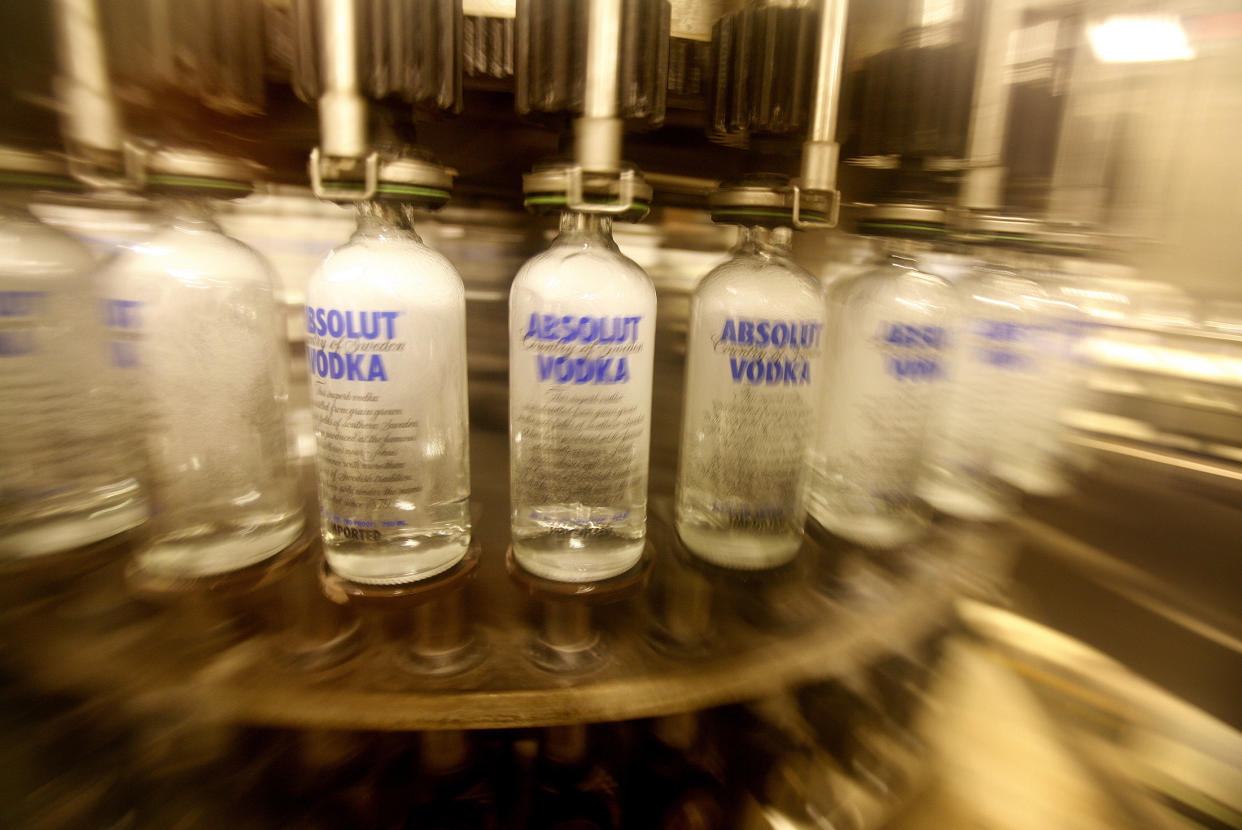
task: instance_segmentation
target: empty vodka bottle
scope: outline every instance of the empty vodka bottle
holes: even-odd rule
[[[235,190],[244,186],[224,176],[241,176],[230,161],[199,153],[169,153],[152,159],[148,183],[182,194],[166,202],[166,226],[145,242],[122,251],[100,274],[114,357],[125,373],[146,426],[155,511],[151,541],[138,553],[139,564],[149,572],[178,577],[198,577],[223,573],[257,563],[279,552],[298,537],[303,520],[296,478],[288,462],[285,419],[289,357],[271,269],[257,253],[219,230],[204,199],[185,195],[188,188]],[[192,179],[178,174],[178,163],[189,157],[199,161]],[[218,171],[221,179],[206,178],[205,171]]]
[[[811,515],[828,530],[852,542],[874,548],[893,548],[916,538],[925,522],[927,513],[915,494],[928,428],[941,383],[952,289],[943,279],[917,270],[911,251],[898,240],[891,243],[888,261],[869,271],[833,283],[828,292],[827,372],[823,392],[815,481],[810,496]]]
[[[621,254],[612,239],[610,217],[568,210],[561,214],[560,232],[549,249],[528,261],[515,277],[510,294],[510,404],[512,539],[515,556],[523,568],[540,577],[569,582],[601,580],[625,572],[640,559],[646,537],[646,510],[656,296],[652,281],[638,265]]]
[[[1033,436],[1026,424],[1024,409],[1044,406],[1036,392],[1046,369],[1046,352],[1056,345],[1050,341],[1051,329],[1040,324],[1047,311],[1046,292],[1011,266],[997,264],[995,255],[990,263],[976,265],[970,274],[955,284],[955,302],[951,325],[951,346],[946,367],[946,394],[933,422],[919,493],[935,510],[965,520],[995,521],[1009,514],[1017,507],[1016,490],[997,475],[1000,461],[1036,447],[1025,445]]]
[[[730,259],[711,271],[698,285],[691,300],[683,424],[677,485],[675,524],[682,541],[692,553],[715,564],[742,570],[779,566],[794,557],[800,545],[806,517],[805,491],[820,389],[824,302],[821,284],[789,258],[790,229],[744,226]]]
[[[85,248],[67,235],[36,220],[13,193],[12,200],[0,202],[0,401],[0,559],[40,556],[95,543],[141,524],[148,516],[148,503],[141,481],[142,460],[136,444],[124,439],[132,430],[108,366],[105,341],[89,273],[93,261]],[[4,158],[7,169],[25,161],[39,169],[41,159]]]
[[[384,585],[427,578],[454,566],[465,555],[471,535],[464,286],[449,261],[423,244],[411,224],[408,209],[384,201],[360,204],[357,230],[348,243],[331,252],[311,277],[307,290],[307,349],[317,449],[321,527],[327,561],[332,570],[351,581]]]

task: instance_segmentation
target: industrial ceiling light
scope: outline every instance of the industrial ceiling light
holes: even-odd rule
[[[1118,63],[1147,62],[1191,59],[1196,55],[1189,44],[1186,33],[1176,16],[1115,16],[1088,28],[1088,35],[1095,55],[1101,62]]]

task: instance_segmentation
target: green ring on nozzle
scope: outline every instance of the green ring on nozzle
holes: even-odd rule
[[[540,214],[558,212],[568,206],[568,199],[564,194],[552,193],[531,193],[524,197],[524,206],[528,209]],[[607,214],[613,218],[620,221],[637,222],[647,215],[651,207],[649,202],[640,200],[634,200],[626,211],[616,214]],[[590,204],[596,204],[605,205],[614,203],[606,196],[598,196],[584,195],[584,201]]]
[[[203,177],[158,173],[146,175],[144,189],[156,192],[180,192],[189,191],[214,195],[224,198],[238,198],[248,195],[254,191],[254,184],[249,182]]]
[[[445,189],[382,181],[377,184],[373,199],[397,201],[430,210],[436,210],[444,206],[451,199],[451,192]],[[353,192],[365,185],[363,181],[329,180],[322,183],[323,190],[329,197],[333,190]]]
[[[719,207],[711,209],[710,214],[711,220],[718,223],[751,224],[779,227],[793,227],[793,211],[774,208],[747,208],[741,207],[733,208]],[[800,210],[801,221],[820,222],[828,222],[828,214],[818,211]]]
[[[877,220],[858,220],[857,225],[857,232],[862,235],[893,236],[909,237],[913,235],[919,238],[936,238],[943,237],[948,230],[944,225],[909,222],[888,222]]]
[[[752,225],[773,228],[782,227],[797,229],[804,223],[827,223],[829,214],[829,204],[818,192],[798,191],[790,177],[779,173],[761,172],[746,174],[724,180],[708,196],[709,216],[713,222],[729,224]],[[795,225],[795,203],[799,207]]]
[[[69,191],[78,191],[83,189],[81,184],[69,176],[58,176],[54,174],[0,170],[0,188],[27,188]]]

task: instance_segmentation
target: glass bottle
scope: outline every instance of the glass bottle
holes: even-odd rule
[[[0,558],[42,556],[98,542],[141,524],[148,516],[148,500],[140,482],[142,461],[136,445],[124,439],[131,428],[108,366],[106,345],[88,272],[94,264],[87,250],[69,236],[42,223],[16,201],[0,204],[0,401]]]
[[[1089,405],[1086,393],[1087,381],[1086,346],[1091,316],[1082,308],[1084,281],[1076,272],[1083,261],[1045,255],[1032,257],[1023,267],[1023,275],[1035,282],[1043,294],[1031,298],[1040,316],[1026,345],[1026,380],[1019,392],[1022,402],[1015,407],[1010,433],[1013,439],[999,448],[995,472],[1005,482],[1034,497],[1054,497],[1066,494],[1071,488],[1075,469],[1085,461],[1067,440],[1067,420],[1076,411]],[[1095,311],[1111,311],[1106,291]]]
[[[514,554],[521,566],[536,576],[567,582],[595,581],[622,574],[640,560],[646,536],[646,507],[656,295],[652,281],[638,265],[621,254],[611,237],[611,218],[565,210],[553,246],[524,264],[515,278],[510,293],[510,408],[512,531]]]
[[[675,524],[682,540],[693,554],[720,566],[743,569],[776,567],[794,558],[800,545],[806,517],[805,492],[819,394],[824,302],[821,284],[789,258],[790,229],[745,226],[730,259],[711,271],[696,288],[691,303],[683,425],[677,486]]]
[[[1045,291],[995,255],[992,262],[980,264],[956,284],[945,397],[933,424],[924,471],[919,484],[919,493],[936,511],[970,521],[997,521],[1016,509],[1016,491],[998,476],[998,460],[1040,436],[1029,434],[1025,421],[1029,406],[1042,405],[1025,392],[1038,388],[1044,351],[1051,347],[1038,323],[1048,306]]]
[[[255,251],[221,232],[204,200],[181,198],[167,202],[165,227],[146,241],[121,252],[100,274],[113,350],[134,394],[134,404],[145,419],[155,513],[151,540],[138,555],[139,564],[150,573],[179,577],[200,577],[224,573],[261,562],[285,548],[299,536],[303,520],[296,478],[288,462],[285,418],[288,384],[289,357],[269,266]]]
[[[836,282],[828,289],[828,369],[823,392],[815,479],[810,498],[811,515],[827,530],[858,545],[882,549],[897,547],[915,538],[926,523],[926,511],[915,495],[927,432],[943,373],[942,362],[953,289],[941,278],[918,271],[910,251],[894,240],[887,262],[869,271]]]
[[[327,561],[332,570],[350,581],[375,584],[394,584],[427,578],[450,568],[465,556],[471,534],[464,285],[446,258],[424,245],[412,226],[408,210],[381,201],[360,205],[357,231],[347,243],[331,252],[312,275],[307,290],[307,351],[316,439],[322,533]]]

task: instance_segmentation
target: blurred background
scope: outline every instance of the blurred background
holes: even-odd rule
[[[615,58],[625,154],[655,191],[648,218],[614,228],[619,248],[651,274],[659,299],[650,489],[655,564],[649,581],[562,631],[561,604],[508,577],[508,287],[521,264],[548,244],[554,225],[523,210],[523,175],[541,161],[569,156],[588,81],[587,0],[31,0],[0,5],[0,170],[6,207],[79,239],[100,268],[161,226],[166,192],[193,178],[245,180],[213,208],[221,228],[268,259],[287,326],[289,458],[312,505],[314,443],[303,341],[305,283],[319,260],[353,233],[354,212],[325,196],[320,176],[359,181],[369,148],[409,147],[455,172],[451,201],[416,222],[422,240],[452,261],[466,283],[474,519],[481,563],[467,592],[392,600],[332,594],[313,543],[246,574],[176,585],[137,580],[128,565],[143,528],[82,547],[0,557],[0,823],[13,827],[725,827],[1242,827],[1242,306],[1236,230],[1242,222],[1242,8],[1228,0],[832,0],[843,11],[835,183],[840,221],[794,234],[793,258],[828,286],[874,264],[895,238],[919,253],[926,271],[1001,256],[1042,277],[1073,326],[1073,391],[1055,409],[1071,486],[1055,494],[1028,493],[1004,521],[972,522],[943,515],[911,549],[881,557],[814,532],[793,567],[765,578],[705,572],[680,560],[671,524],[690,292],[727,255],[736,231],[708,220],[707,196],[720,180],[759,171],[798,176],[823,64],[817,60],[822,4],[813,0],[623,0]],[[324,101],[351,74],[368,144],[352,159]],[[0,327],[21,318],[19,230],[6,230]],[[6,452],[18,453],[24,428],[55,411],[13,407],[25,380],[4,373]],[[539,649],[576,638],[602,645],[597,660],[568,669],[539,667]],[[350,9],[353,73],[332,68],[330,13]],[[28,507],[6,488],[0,526]],[[194,167],[204,151],[247,168]]]

